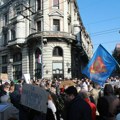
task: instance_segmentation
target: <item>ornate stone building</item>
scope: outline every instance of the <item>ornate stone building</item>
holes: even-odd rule
[[[92,55],[92,51],[93,47],[90,38],[85,29],[80,16],[76,0],[1,0],[0,3],[0,73],[8,73],[9,79],[20,79],[23,74],[30,74],[30,78],[71,78],[80,77],[81,70],[88,62]]]

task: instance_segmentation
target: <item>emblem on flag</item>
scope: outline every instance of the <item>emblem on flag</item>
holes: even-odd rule
[[[106,67],[103,62],[102,58],[100,56],[99,55],[94,62],[90,67],[90,73],[95,73],[93,74],[98,73],[106,72],[107,71]]]

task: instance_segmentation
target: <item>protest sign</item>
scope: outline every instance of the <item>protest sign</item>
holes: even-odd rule
[[[44,113],[48,112],[47,111],[47,106],[48,96],[48,92],[42,88],[41,88],[38,86],[33,85],[29,84],[24,84],[23,87],[23,91],[21,97],[21,104],[22,104],[28,107],[41,112]]]
[[[73,81],[69,80],[64,80],[66,81],[62,81],[59,87],[62,88],[64,88],[66,86],[74,86],[75,84]]]
[[[0,78],[3,82],[4,81],[8,80],[8,74],[6,73],[0,73]]]
[[[31,82],[30,79],[30,74],[24,74],[23,77],[24,80],[25,78],[25,82],[28,84],[32,83]]]

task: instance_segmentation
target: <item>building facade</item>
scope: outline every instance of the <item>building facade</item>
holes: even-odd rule
[[[80,77],[81,71],[88,62],[92,55],[92,51],[93,47],[89,36],[85,29],[80,16],[76,0],[18,0],[1,0],[0,5],[0,73],[7,73],[10,79],[19,79],[25,74],[30,74],[30,78],[73,78]]]

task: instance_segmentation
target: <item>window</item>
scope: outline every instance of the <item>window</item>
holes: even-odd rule
[[[14,65],[13,68],[13,75],[14,79],[20,79],[22,76],[22,65],[20,64],[16,65]]]
[[[8,60],[8,59],[7,55],[3,55],[5,56],[2,56],[2,64],[7,64]]]
[[[56,79],[60,78],[63,78],[63,63],[61,62],[53,62],[53,70],[52,68],[53,74],[53,78],[58,78]]]
[[[15,29],[12,29],[11,32],[11,40],[15,40],[16,36],[16,34]]]
[[[59,0],[53,0],[53,7],[58,8],[59,8]]]
[[[58,47],[55,47],[53,50],[53,56],[63,56],[63,52],[62,48]]]
[[[2,73],[7,73],[7,66],[3,66],[2,69]]]
[[[22,61],[22,54],[21,53],[17,53],[13,55],[13,62],[17,62]]]
[[[5,33],[3,34],[4,38],[3,45],[7,45],[7,33]]]
[[[35,52],[35,61],[36,59],[35,66],[35,77],[36,79],[41,78],[42,78],[42,60],[41,51],[38,47]]]
[[[41,10],[41,0],[37,0],[37,10]]]
[[[7,69],[8,57],[9,56],[6,55],[2,56],[2,66],[3,64],[2,69],[2,73],[7,73]]]
[[[8,23],[8,13],[5,13],[4,16],[4,21],[5,25],[4,23],[5,27]]]
[[[53,22],[53,31],[60,31],[60,20],[56,19],[54,19]]]
[[[41,31],[41,21],[38,21],[37,24],[37,31]]]

